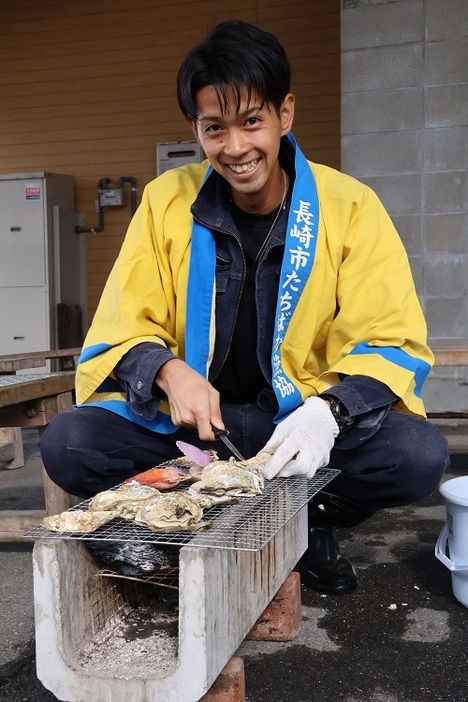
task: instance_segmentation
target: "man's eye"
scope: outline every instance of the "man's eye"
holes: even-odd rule
[[[208,125],[205,130],[205,132],[215,132],[220,130],[221,129],[220,125],[212,124],[214,125]]]
[[[254,125],[260,122],[260,119],[257,117],[253,116],[248,119],[247,122],[248,125]]]

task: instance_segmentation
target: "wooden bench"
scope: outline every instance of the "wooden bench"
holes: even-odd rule
[[[0,376],[8,374],[15,374],[20,371],[36,369],[45,367],[48,361],[52,360],[58,367],[51,370],[75,370],[81,349],[80,347],[64,349],[57,349],[0,356]],[[0,428],[0,462],[8,469],[14,469],[24,466],[24,457],[21,431],[19,427]]]
[[[62,373],[27,375],[0,375],[0,428],[16,428],[37,427],[40,434],[44,431],[51,419],[59,413],[72,408],[72,392],[74,388],[75,371],[62,372]],[[43,468],[43,480],[45,500],[45,510],[0,510],[0,541],[20,541],[24,532],[39,524],[42,518],[47,514],[54,514],[68,509],[71,505],[71,498],[53,483]]]
[[[468,452],[468,411],[457,411],[456,410],[443,412],[428,412],[428,419],[437,425],[441,431],[446,437],[449,443],[449,451],[452,453],[463,453]],[[435,358],[434,368],[453,367],[468,367],[468,348],[439,348],[433,350]]]
[[[46,366],[47,361],[52,360],[58,361],[59,365],[59,370],[75,370],[78,358],[81,352],[81,347],[74,348],[57,349],[17,354],[4,355],[0,356],[0,375],[5,374],[13,374],[25,369],[29,370]]]

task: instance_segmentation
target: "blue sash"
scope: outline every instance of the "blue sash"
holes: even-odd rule
[[[310,166],[297,145],[291,133],[287,137],[295,149],[295,165],[296,173],[288,219],[284,254],[279,283],[272,350],[272,384],[280,407],[274,422],[280,422],[288,414],[302,404],[301,393],[284,371],[282,359],[282,345],[293,314],[312,269],[314,263],[319,222],[319,210],[316,186]],[[185,362],[206,378],[211,358],[211,346],[214,339],[214,331],[211,326],[215,284],[215,262],[216,256],[214,236],[209,229],[194,220],[188,284],[186,330],[186,349]]]

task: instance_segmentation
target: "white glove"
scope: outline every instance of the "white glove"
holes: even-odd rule
[[[327,402],[318,397],[312,397],[305,400],[304,404],[294,411],[278,425],[262,451],[273,455],[266,463],[263,470],[264,477],[268,479],[298,475],[312,478],[317,469],[328,464],[331,449],[339,432],[338,426],[330,410]]]

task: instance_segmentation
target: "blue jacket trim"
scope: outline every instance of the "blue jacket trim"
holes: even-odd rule
[[[86,403],[80,405],[76,405],[76,409],[84,408],[92,406],[101,408],[112,412],[155,433],[168,434],[174,433],[178,428],[172,422],[171,417],[158,411],[157,417],[153,420],[149,421],[144,419],[133,412],[131,410],[124,400],[110,400],[108,401],[98,402],[98,401]]]
[[[102,343],[90,346],[82,350],[79,359],[79,363],[83,363],[97,356],[111,348],[111,345],[106,343]]]
[[[208,361],[210,353],[211,323],[211,314],[213,303],[213,287],[215,278],[216,256],[216,248],[214,236],[211,230],[194,220],[193,224],[189,273],[187,295],[185,360],[188,365],[206,378],[208,374]],[[209,167],[204,182],[214,170]]]
[[[380,355],[386,360],[414,373],[415,387],[414,393],[417,397],[421,397],[422,387],[430,371],[431,367],[428,363],[420,359],[411,356],[400,348],[391,346],[386,347],[372,346],[366,343],[359,343],[353,349],[349,355],[368,354]]]

